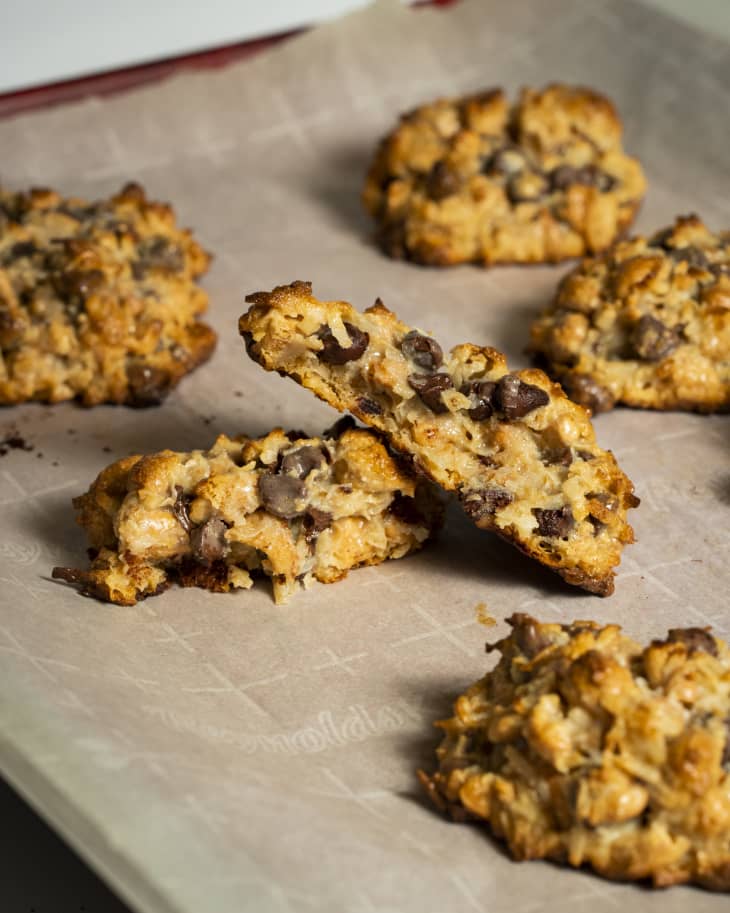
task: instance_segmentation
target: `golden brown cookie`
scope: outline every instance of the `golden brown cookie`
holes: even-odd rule
[[[198,320],[207,307],[207,296],[195,281],[208,267],[210,256],[193,240],[189,231],[178,228],[171,207],[148,201],[141,187],[130,183],[112,199],[91,203],[76,198],[66,199],[48,189],[15,194],[0,189],[0,405],[35,400],[54,402],[76,398],[86,407],[105,402],[143,406],[158,403],[180,379],[211,355],[217,338],[211,328]]]
[[[572,398],[596,412],[606,411],[618,403],[649,409],[679,409],[703,412],[723,411],[730,409],[730,230],[713,235],[695,215],[677,219],[675,225],[648,238],[638,237],[618,243],[604,254],[585,261],[562,280],[553,304],[532,324],[530,349],[551,376],[558,378]]]
[[[291,377],[337,409],[350,412],[387,436],[394,449],[411,456],[417,468],[448,491],[455,492],[466,512],[480,528],[492,530],[575,585],[606,596],[613,591],[614,567],[619,563],[623,544],[633,542],[633,532],[626,519],[627,510],[637,504],[632,485],[611,454],[600,448],[586,410],[567,399],[561,388],[538,369],[510,372],[503,353],[469,344],[459,345],[445,356],[435,339],[405,325],[379,301],[362,314],[344,301],[320,301],[312,295],[310,283],[298,282],[247,297],[252,306],[238,323],[251,357],[266,368]]]
[[[434,101],[402,116],[399,126],[381,142],[363,189],[363,203],[377,222],[379,243],[389,255],[431,265],[446,266],[469,261],[482,264],[555,262],[605,249],[632,223],[645,191],[645,179],[638,161],[624,154],[621,143],[622,124],[610,100],[589,89],[553,84],[541,90],[523,89],[515,105],[510,105],[501,88],[462,98]]]
[[[440,524],[443,507],[432,486],[417,478],[391,456],[378,436],[344,420],[318,439],[277,429],[260,439],[218,437],[211,450],[180,453],[167,450],[153,455],[126,457],[103,470],[87,493],[73,500],[96,556],[89,571],[55,567],[53,576],[79,586],[84,594],[127,606],[167,588],[172,581],[220,592],[252,586],[252,571],[271,576],[276,603],[283,603],[299,588],[315,579],[327,583],[341,579],[352,568],[402,556],[421,547]]]
[[[651,880],[656,887],[691,882],[716,890],[730,891],[730,651],[726,643],[702,628],[675,629],[643,648],[615,626],[580,621],[569,625],[543,624],[520,612],[508,620],[513,629],[508,637],[486,648],[502,654],[496,667],[456,700],[453,718],[436,724],[446,733],[438,752],[439,770],[432,776],[418,774],[436,806],[460,819],[485,820],[518,860],[547,858],[574,866],[588,865],[605,877],[620,880]]]

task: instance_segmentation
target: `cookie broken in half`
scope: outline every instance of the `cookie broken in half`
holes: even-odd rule
[[[410,457],[416,469],[458,497],[465,511],[480,528],[492,530],[575,585],[605,596],[613,592],[613,576],[624,545],[634,540],[625,514],[638,503],[632,484],[610,453],[600,448],[586,410],[567,399],[561,388],[538,369],[510,372],[503,354],[492,348],[463,344],[444,354],[435,339],[400,322],[379,300],[362,314],[344,301],[320,301],[313,296],[310,283],[297,282],[248,296],[251,307],[238,323],[250,356],[265,368],[291,377],[337,409],[348,411],[384,434],[396,450]]]

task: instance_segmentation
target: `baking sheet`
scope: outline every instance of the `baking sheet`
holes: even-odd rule
[[[140,910],[219,913],[294,911],[509,913],[580,910],[726,910],[727,899],[683,888],[657,894],[541,863],[515,865],[482,829],[448,824],[423,804],[413,769],[431,765],[437,737],[430,722],[448,713],[452,698],[486,669],[483,641],[503,633],[502,618],[520,610],[563,621],[589,617],[620,622],[636,637],[660,636],[669,625],[708,624],[728,636],[730,473],[730,418],[619,411],[596,419],[599,440],[614,450],[643,500],[633,519],[639,541],[625,552],[614,596],[604,601],[573,589],[451,511],[441,542],[416,557],[354,572],[340,584],[315,587],[285,607],[274,607],[267,584],[229,596],[175,589],[131,609],[101,605],[49,580],[52,565],[81,562],[85,545],[68,504],[110,460],[132,452],[207,446],[218,432],[260,434],[275,424],[321,430],[334,416],[306,392],[249,362],[235,328],[246,293],[298,278],[312,280],[319,297],[343,297],[363,308],[379,296],[406,321],[433,331],[445,346],[466,340],[498,346],[520,367],[530,318],[547,299],[565,267],[429,270],[387,260],[373,246],[357,195],[374,143],[401,110],[432,97],[501,83],[511,89],[556,79],[587,83],[611,94],[625,118],[627,148],[645,161],[651,187],[638,226],[650,231],[684,212],[699,211],[711,226],[727,226],[730,132],[726,109],[730,47],[629,2],[466,0],[453,8],[412,11],[385,2],[309,33],[256,60],[219,71],[180,77],[132,94],[68,106],[0,122],[2,180],[9,187],[46,184],[92,198],[137,178],[155,198],[168,199],[217,258],[206,281],[220,343],[216,356],[156,410],[29,406],[0,412],[3,437],[12,426],[35,448],[0,457],[0,769]],[[487,630],[478,621],[477,604],[484,602],[501,626]]]

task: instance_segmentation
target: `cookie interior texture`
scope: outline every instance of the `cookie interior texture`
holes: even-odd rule
[[[460,819],[483,819],[518,860],[548,858],[575,866],[587,865],[608,878],[623,880],[651,879],[656,886],[693,882],[715,890],[730,891],[730,652],[726,643],[702,628],[673,629],[665,639],[642,647],[614,626],[579,621],[569,625],[545,624],[520,613],[510,619],[511,635],[486,649],[501,653],[497,666],[456,700],[453,718],[437,723],[446,733],[438,752],[439,770],[432,776],[418,774],[436,806]]]
[[[457,494],[465,510],[479,527],[494,531],[574,584],[603,595],[613,592],[614,567],[618,565],[623,545],[633,541],[633,532],[626,519],[627,510],[637,504],[632,485],[611,454],[599,448],[586,410],[567,399],[561,388],[536,369],[510,373],[504,356],[496,350],[464,343],[445,355],[434,339],[401,323],[380,301],[362,314],[343,301],[321,301],[312,296],[310,283],[298,282],[249,296],[252,306],[239,322],[250,356],[264,367],[291,377],[339,410],[346,410],[384,433],[397,451],[410,455],[416,468],[447,490]]]
[[[379,243],[389,255],[431,265],[555,262],[604,249],[632,223],[645,191],[645,179],[639,162],[622,152],[622,124],[610,100],[589,89],[553,84],[541,90],[523,89],[516,103],[511,106],[501,88],[461,98],[437,100],[403,115],[399,125],[381,143],[369,171],[363,194],[364,204],[377,223]]]
[[[531,350],[551,375],[559,379],[571,397],[596,412],[605,411],[620,403],[640,408],[693,410],[703,412],[730,410],[730,231],[713,234],[697,216],[687,216],[647,239],[641,236],[618,243],[603,255],[586,260],[562,280],[552,305],[536,320],[531,329]]]
[[[76,398],[87,407],[104,402],[144,406],[158,403],[181,378],[210,356],[216,341],[215,332],[198,318],[207,308],[208,298],[195,280],[207,270],[210,258],[186,230],[178,229],[171,207],[148,201],[141,186],[130,183],[112,199],[91,203],[75,198],[66,199],[49,189],[16,193],[0,190],[0,405],[35,400],[54,402]]]
[[[402,556],[421,547],[440,524],[443,507],[431,484],[417,479],[389,453],[379,437],[344,420],[320,438],[310,438],[302,432],[273,431],[261,439],[218,437],[211,449],[180,453],[167,450],[153,455],[126,457],[103,470],[86,494],[74,499],[78,521],[87,533],[94,555],[90,570],[55,568],[52,576],[77,585],[87,595],[127,606],[161,591],[174,581],[219,592],[252,586],[251,572],[261,572],[272,579],[275,601],[283,604],[296,590],[315,579],[327,583],[340,579],[352,568]]]

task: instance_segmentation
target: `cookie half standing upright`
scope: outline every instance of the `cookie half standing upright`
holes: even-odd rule
[[[441,523],[442,505],[434,486],[416,477],[390,454],[379,437],[344,419],[320,438],[309,438],[301,432],[273,431],[261,439],[219,437],[209,450],[180,453],[167,450],[153,455],[126,457],[103,470],[86,494],[74,499],[79,524],[85,529],[95,555],[90,569],[54,568],[53,576],[78,586],[84,594],[127,606],[163,590],[174,581],[219,592],[252,586],[252,572],[270,576],[278,604],[314,579],[327,583],[340,579],[353,567],[376,564],[418,550]]]
[[[640,408],[690,410],[708,413],[730,409],[730,231],[714,234],[695,216],[679,218],[674,225],[648,238],[638,237],[618,243],[606,253],[585,261],[563,279],[553,302],[531,328],[531,350],[541,365],[562,383],[569,395],[595,412],[606,411],[618,403]]]
[[[85,407],[107,402],[143,406],[158,403],[180,379],[209,357],[216,343],[215,332],[198,318],[207,308],[207,296],[195,280],[206,271],[210,258],[186,230],[178,228],[170,206],[148,201],[140,185],[129,184],[113,198],[92,203],[76,198],[65,199],[49,189],[17,194],[0,190],[0,405],[37,400],[51,403],[77,398]]]
[[[297,282],[248,296],[252,308],[238,322],[250,356],[266,369],[291,377],[337,409],[347,411],[385,434],[395,449],[410,456],[416,469],[458,497],[465,511],[480,528],[492,530],[575,585],[605,596],[613,591],[614,570],[624,545],[634,539],[625,515],[637,503],[632,484],[610,453],[600,448],[586,410],[574,403],[539,369],[511,372],[501,352],[464,343],[445,355],[435,339],[401,323],[380,301],[362,314],[344,301],[320,301],[313,296],[310,283]]]
[[[606,249],[632,222],[646,190],[641,165],[622,151],[622,124],[610,100],[590,89],[553,84],[541,90],[524,89],[513,106],[501,89],[427,104],[402,116],[400,124],[381,143],[368,174],[363,194],[363,203],[377,222],[379,242],[388,255],[440,267],[467,262],[486,264],[555,262]]]
[[[673,629],[666,638],[642,647],[614,625],[601,626],[595,623],[545,624],[520,613],[508,620],[513,630],[508,637],[486,648],[502,654],[496,667],[455,701],[454,717],[437,724],[446,734],[438,751],[439,769],[434,775],[418,774],[435,804],[458,820],[484,820],[518,860],[546,858],[575,866],[588,865],[605,877],[620,880],[651,880],[656,887],[691,882],[716,890],[730,892],[730,651],[727,644],[702,628]]]

